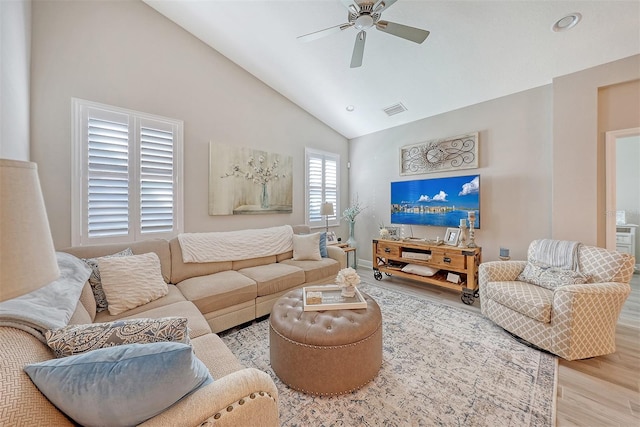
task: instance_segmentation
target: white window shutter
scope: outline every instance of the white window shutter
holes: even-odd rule
[[[147,127],[144,122],[140,127],[140,233],[173,232],[175,212],[174,207],[174,133],[171,127],[164,126],[160,123],[148,123]]]
[[[322,202],[331,202],[334,206],[334,215],[328,217],[330,225],[339,225],[339,175],[339,155],[315,150],[307,148],[305,151],[306,191],[306,221],[309,226],[326,226],[325,217],[320,214]]]
[[[183,125],[181,121],[73,98],[72,102],[73,120],[74,168],[72,188],[72,245],[78,245],[136,241],[151,238],[172,238],[183,230],[181,174],[182,170],[182,133]]]
[[[88,159],[87,216],[87,232],[89,238],[117,236],[125,236],[129,234],[129,125],[126,117],[114,117],[110,114],[103,114],[96,110],[91,110],[87,121]],[[112,116],[109,120],[106,116]]]

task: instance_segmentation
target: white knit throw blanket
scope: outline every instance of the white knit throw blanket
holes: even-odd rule
[[[184,263],[199,263],[242,260],[279,254],[293,250],[293,228],[289,225],[261,229],[254,229],[224,232],[192,233],[183,233],[178,236]]]
[[[537,243],[533,256],[535,262],[544,264],[550,266],[568,270],[578,270],[578,250],[581,242],[572,241],[545,239],[540,239]]]

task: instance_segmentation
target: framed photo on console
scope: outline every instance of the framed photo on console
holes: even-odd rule
[[[446,231],[444,239],[444,244],[455,246],[457,246],[459,240],[460,234],[460,229],[458,228],[447,228]]]

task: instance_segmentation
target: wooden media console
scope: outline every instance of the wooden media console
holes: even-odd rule
[[[374,278],[381,281],[384,273],[389,276],[393,275],[439,286],[461,292],[461,300],[466,304],[473,304],[474,299],[478,297],[478,267],[481,261],[481,248],[464,248],[417,240],[405,241],[399,241],[378,239],[373,241],[373,260]],[[440,270],[432,276],[427,276],[401,271],[408,264],[431,267]],[[459,281],[454,280],[458,277]]]

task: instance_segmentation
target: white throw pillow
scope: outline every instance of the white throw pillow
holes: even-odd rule
[[[422,276],[432,276],[436,274],[439,270],[426,266],[414,264],[406,264],[401,270],[401,271]]]
[[[99,268],[102,281],[102,286],[108,302],[108,310],[111,315],[116,315],[128,310],[142,305],[162,297],[168,293],[168,287],[162,276],[160,261],[156,253],[150,252],[145,254],[123,257],[103,258],[99,260]]]
[[[318,261],[322,260],[319,244],[320,242],[320,233],[312,233],[314,234],[302,235],[293,235],[293,260],[314,260]]]

